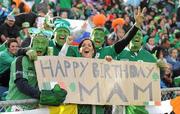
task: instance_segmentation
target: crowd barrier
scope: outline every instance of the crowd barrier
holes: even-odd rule
[[[180,87],[176,87],[178,88],[171,88],[161,89],[161,98],[162,102],[161,104],[165,105],[162,107],[163,108],[165,108],[164,106],[169,106],[166,110],[166,111],[170,111],[165,113],[170,113],[172,110],[172,106],[171,108],[169,101],[170,103],[170,99],[172,99],[176,97],[176,96],[180,96]],[[4,112],[8,106],[15,105],[27,104],[31,104],[38,103],[38,100],[34,99],[28,99],[24,100],[18,100],[4,101],[0,101],[0,112],[1,112],[0,114],[7,114],[5,113]],[[105,106],[105,114],[125,114],[125,107],[123,106]],[[92,108],[92,110],[93,114],[95,114],[95,107]],[[153,107],[158,109],[155,110],[160,110],[161,107]],[[45,111],[45,109],[41,109],[41,111]],[[164,100],[165,102],[165,104],[163,104]],[[152,114],[155,114],[154,111]],[[20,114],[22,113],[18,113],[16,114]],[[152,106],[151,109],[149,110],[152,110]],[[39,110],[34,111],[36,112]],[[163,110],[165,111],[165,109],[164,109]],[[84,110],[86,110],[85,108]],[[27,114],[29,114],[28,112]],[[117,108],[114,108],[115,107]],[[150,113],[151,114],[151,111]]]

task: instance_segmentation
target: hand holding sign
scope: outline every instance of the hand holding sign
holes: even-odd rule
[[[57,83],[52,90],[42,90],[40,94],[40,104],[42,105],[57,106],[64,102],[65,99],[67,94],[67,91],[61,88],[60,87]]]

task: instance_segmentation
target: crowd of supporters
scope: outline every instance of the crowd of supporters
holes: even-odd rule
[[[70,34],[77,39],[81,36],[86,35],[83,37],[89,37],[95,27],[93,23],[93,17],[97,14],[101,14],[106,17],[105,22],[103,26],[105,29],[105,40],[102,45],[103,48],[109,46],[113,45],[124,38],[125,34],[130,30],[133,25],[135,21],[134,17],[134,13],[138,9],[136,5],[126,3],[122,0],[48,0],[37,0],[33,1],[29,0],[25,1],[17,0],[0,0],[0,97],[3,96],[2,92],[8,91],[9,84],[10,72],[11,63],[15,60],[17,56],[17,52],[19,48],[30,48],[31,41],[34,33],[37,30],[34,28],[42,28],[47,31],[47,35],[49,38],[49,40],[53,40],[56,34],[53,34],[56,25],[55,24],[56,19],[60,19],[85,20],[86,23],[83,24],[78,31],[72,30]],[[140,28],[142,35],[142,40],[140,49],[135,52],[139,53],[141,49],[148,51],[148,53],[155,57],[157,61],[165,68],[160,72],[161,80],[161,88],[178,87],[180,86],[179,80],[180,72],[180,8],[180,4],[178,0],[134,0],[139,1],[138,5],[142,8],[147,7],[143,13],[145,18],[143,23]],[[119,19],[120,17],[122,20],[120,26],[114,25],[114,20]],[[117,58],[123,56],[112,57],[113,59],[122,60]],[[60,51],[58,48],[57,51],[54,55],[58,55]],[[134,61],[139,61],[137,60],[131,60]],[[62,49],[63,44],[61,44]]]

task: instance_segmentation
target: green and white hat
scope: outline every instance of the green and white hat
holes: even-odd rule
[[[54,23],[55,26],[54,31],[54,32],[61,28],[63,28],[69,31],[70,34],[70,23],[68,21],[61,19],[56,19]]]

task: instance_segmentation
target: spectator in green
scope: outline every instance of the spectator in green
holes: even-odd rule
[[[62,19],[58,19],[60,20],[57,20],[53,23],[55,24],[54,33],[54,39],[53,39],[49,42],[49,46],[52,47],[53,47],[53,55],[58,55],[62,47],[66,41],[66,39],[70,34],[70,23],[67,21]]]
[[[16,57],[16,53],[18,48],[18,43],[16,39],[12,38],[13,39],[9,39],[7,42],[7,50],[5,50],[1,52],[0,53],[0,88],[1,86],[0,93],[0,97],[2,93],[8,90],[9,81],[10,77],[10,68],[11,64]]]
[[[8,100],[18,100],[36,98],[34,99],[39,99],[40,103],[40,104],[47,105],[54,105],[56,106],[63,102],[66,96],[67,92],[63,89],[62,89],[57,85],[51,90],[42,90],[40,91],[38,87],[36,73],[35,69],[34,60],[29,60],[31,59],[27,56],[20,56],[12,63],[11,68],[11,72],[10,76],[9,89],[8,94],[6,98]],[[42,31],[41,32],[35,35],[32,39],[32,45],[31,49],[35,51],[38,57],[39,56],[44,56],[47,54],[48,44],[49,43],[48,39]],[[28,104],[26,105],[15,105],[11,106],[6,110],[9,111],[19,111],[28,110],[32,109],[37,108],[37,104],[33,104],[29,105]]]
[[[29,35],[28,27],[29,29],[30,25],[29,22],[25,22],[23,23],[22,24],[22,30],[20,30],[20,36],[21,40],[23,40],[27,38],[27,37],[31,37]]]

